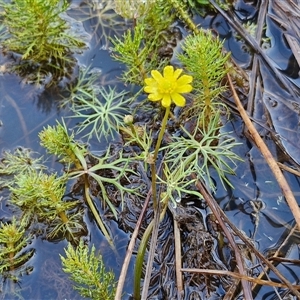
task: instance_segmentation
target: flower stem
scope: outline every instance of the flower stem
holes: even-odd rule
[[[158,138],[154,154],[154,160],[156,161],[158,154],[158,153],[161,143],[165,130],[167,122],[170,112],[170,107],[171,106],[167,107],[165,113],[164,118],[162,122],[161,129]]]
[[[154,211],[156,210],[158,206],[156,194],[156,162],[164,133],[170,112],[170,106],[166,108],[164,117],[162,123],[161,128],[156,145],[153,158],[154,163],[152,164],[151,165],[152,186],[152,193],[153,205]]]

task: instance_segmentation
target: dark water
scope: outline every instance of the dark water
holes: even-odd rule
[[[232,114],[224,129],[230,133],[241,145],[234,150],[245,160],[237,163],[236,175],[229,177],[234,189],[224,187],[216,180],[217,190],[214,196],[231,221],[248,236],[254,240],[257,248],[266,255],[276,249],[288,233],[288,229],[293,223],[293,217],[271,172],[257,148],[244,134],[244,128],[239,118]],[[1,150],[13,149],[19,146],[30,148],[44,155],[36,134],[45,126],[55,124],[56,120],[71,114],[67,108],[61,109],[58,104],[65,90],[58,87],[46,89],[25,83],[23,79],[16,75],[4,73],[0,77],[0,146]],[[59,256],[67,245],[66,241],[51,242],[39,236],[34,238],[28,247],[35,249],[33,257],[23,266],[21,280],[16,284],[4,282],[2,299],[20,299],[11,292],[17,292],[24,299],[82,299],[79,295],[72,290],[72,284],[62,271]],[[299,115],[296,99],[290,99],[289,93],[281,88],[269,68],[266,66],[261,68],[261,81],[264,88],[264,94],[254,100],[258,104],[255,118],[264,123],[271,120],[280,142],[280,146],[273,141],[273,135],[261,127],[261,133],[270,149],[280,162],[290,166],[293,162],[283,151],[284,149],[297,164],[300,160],[298,135]],[[90,47],[81,54],[76,56],[80,65],[90,66],[101,71],[100,84],[119,84],[118,79],[124,67],[110,58],[108,35],[120,34],[125,27],[121,20],[114,28],[104,16],[99,20],[98,10],[89,8],[83,1],[72,1],[69,16],[79,21],[84,17],[92,16],[81,24],[88,35]],[[129,217],[120,224],[108,220],[117,250],[117,256],[112,250],[87,212],[84,219],[87,224],[88,232],[86,239],[90,244],[94,244],[97,250],[103,257],[107,268],[113,270],[118,278],[132,229],[130,227],[138,216]],[[224,41],[224,47],[231,52],[236,63],[247,70],[252,66],[252,52],[240,38],[236,38],[235,33],[222,16],[218,14],[194,19],[205,28],[212,28]],[[271,38],[270,48],[266,52],[276,65],[298,90],[299,84],[298,70],[290,49],[282,36],[280,28],[268,19],[266,35]],[[150,291],[153,295],[152,299],[167,299],[171,297],[175,282],[167,279],[174,277],[174,270],[169,267],[173,257],[173,249],[162,248],[155,265],[155,274],[164,273],[163,277],[157,277]],[[237,1],[234,12],[241,22],[256,21],[260,1]],[[299,267],[293,264],[280,264],[278,268],[292,282],[298,282]],[[173,238],[169,215],[162,225],[165,234],[160,233],[161,243]],[[299,180],[297,176],[285,173],[288,181],[298,200],[300,195]],[[277,299],[272,288],[263,287],[258,293],[255,299]],[[132,260],[128,273],[124,293],[128,295],[132,292],[133,264]],[[291,242],[288,258],[299,259],[298,240]],[[220,299],[225,294],[220,285],[212,294],[215,298],[210,298],[204,291],[201,295],[202,299]],[[92,140],[90,145],[94,151],[103,149],[108,145]],[[9,210],[5,208],[0,211],[0,218],[9,219]],[[197,299],[192,290],[196,287],[186,290],[187,299]],[[76,124],[75,120],[67,119],[68,126],[72,128]],[[49,161],[50,167],[62,169],[56,162]],[[0,65],[6,64],[7,58],[0,55]],[[211,285],[215,287],[221,282],[216,282]]]

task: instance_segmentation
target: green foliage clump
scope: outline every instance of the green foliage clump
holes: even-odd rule
[[[5,223],[1,222],[0,227],[0,273],[7,271],[12,271],[19,266],[23,264],[32,256],[33,252],[31,251],[22,252],[22,249],[26,247],[29,241],[29,238],[25,236],[25,229],[24,224],[17,221],[15,217],[13,217],[10,223]]]
[[[209,121],[208,123],[197,126],[193,134],[182,128],[186,136],[187,137],[174,137],[172,145],[172,151],[169,151],[165,159],[171,164],[170,169],[176,170],[179,168],[183,170],[189,170],[190,174],[192,173],[197,174],[198,179],[207,183],[209,187],[214,191],[215,187],[211,177],[211,167],[216,171],[223,185],[228,185],[232,187],[230,182],[225,175],[234,174],[232,167],[235,166],[235,162],[242,159],[231,150],[239,144],[233,139],[228,138],[227,132],[221,132],[221,126],[219,122],[219,113],[216,113]]]
[[[33,157],[37,154],[26,148],[17,148],[13,153],[6,151],[3,152],[3,156],[0,162],[0,186],[3,187],[12,186],[15,181],[14,175],[19,174],[25,174],[46,169],[46,167],[41,163],[43,158],[39,157]]]
[[[151,8],[152,4],[153,6],[155,2],[155,0],[129,0],[125,1],[121,0],[115,0],[115,11],[124,18],[131,19],[137,18],[141,16],[146,15]]]
[[[194,78],[193,84],[195,95],[192,107],[194,111],[195,116],[204,110],[206,117],[210,115],[214,112],[219,103],[213,103],[225,89],[221,84],[222,80],[228,72],[228,68],[226,68],[226,63],[230,57],[230,53],[224,54],[222,52],[223,43],[218,38],[214,38],[211,33],[200,30],[198,34],[190,35],[186,38],[182,46],[184,53],[178,55],[179,60],[184,64],[186,68]]]
[[[122,158],[122,152],[117,155],[112,155],[109,148],[103,156],[104,157],[96,157],[89,153],[85,147],[74,140],[74,136],[73,133],[69,134],[64,122],[62,126],[58,121],[58,125],[53,127],[49,126],[40,132],[39,136],[41,140],[41,145],[43,145],[49,153],[53,154],[59,157],[61,162],[64,162],[68,164],[66,170],[68,178],[80,178],[83,185],[84,196],[99,226],[108,240],[112,243],[108,232],[93,202],[91,187],[96,185],[98,189],[97,196],[99,195],[103,200],[103,204],[107,204],[117,220],[117,212],[116,208],[110,199],[105,187],[106,184],[113,186],[119,191],[122,201],[124,200],[124,193],[135,193],[135,189],[127,188],[121,184],[121,179],[134,172],[134,171],[127,167],[129,162],[127,158]],[[114,176],[110,177],[113,172]]]
[[[160,64],[158,55],[156,50],[158,42],[158,35],[156,34],[150,39],[145,40],[146,32],[145,25],[142,23],[138,23],[135,28],[134,32],[128,29],[122,38],[116,38],[112,41],[114,48],[113,47],[114,54],[112,55],[114,59],[126,64],[127,70],[123,74],[123,80],[130,83],[138,84],[142,84],[143,80],[149,72],[159,64]]]
[[[112,39],[113,47],[113,52],[112,57],[117,60],[125,64],[127,68],[123,75],[123,80],[130,83],[141,85],[149,72],[153,69],[157,68],[157,66],[162,67],[166,65],[167,61],[161,58],[159,54],[159,49],[165,44],[164,34],[170,27],[174,21],[174,17],[171,11],[172,6],[167,3],[166,1],[158,0],[147,7],[147,13],[136,15],[134,31],[129,28],[122,38],[116,38]]]
[[[71,279],[75,282],[74,288],[84,297],[97,300],[99,299],[104,300],[110,300],[114,298],[116,288],[116,284],[113,272],[104,270],[105,269],[101,255],[95,255],[95,247],[93,246],[90,252],[87,246],[84,245],[82,240],[75,250],[70,243],[65,251],[66,257],[61,256],[63,271],[69,274]]]
[[[62,199],[65,193],[67,176],[59,177],[55,173],[49,175],[42,172],[32,172],[25,174],[20,174],[15,177],[15,186],[11,188],[12,193],[12,203],[27,211],[34,209],[35,213],[42,219],[53,220],[59,215],[64,223],[68,223],[68,218],[65,212],[74,208],[77,203],[73,201],[64,202]]]
[[[36,77],[39,78],[50,72],[54,76],[59,77],[64,75],[66,71],[73,63],[71,56],[72,50],[73,52],[86,45],[74,35],[70,34],[70,27],[66,20],[62,19],[62,14],[66,11],[69,5],[68,0],[18,0],[10,1],[0,0],[0,6],[3,10],[3,22],[8,32],[8,37],[0,40],[7,51],[15,52],[21,56],[21,61],[24,65],[32,68],[35,72]]]
[[[84,157],[86,151],[84,146],[78,143],[74,139],[74,133],[68,134],[68,132],[65,123],[60,124],[58,121],[56,126],[49,126],[43,130],[39,133],[40,143],[42,146],[46,148],[48,152],[59,157],[61,162],[73,165],[73,163],[76,167],[80,168],[80,162],[77,156]]]
[[[214,7],[209,0],[167,0],[173,3],[175,8],[179,8],[186,4],[191,8],[201,15],[205,15],[202,13],[205,11],[202,9],[207,9],[214,10]],[[224,10],[228,10],[233,1],[234,0],[216,0],[216,3]]]
[[[30,227],[35,222],[42,222],[47,224],[48,237],[52,238],[60,234],[65,235],[73,239],[75,235],[85,230],[82,220],[82,215],[75,210],[78,206],[78,201],[67,201],[63,199],[66,191],[67,175],[59,176],[55,173],[49,174],[45,173],[47,167],[41,164],[42,157],[34,158],[32,152],[27,149],[18,148],[14,153],[4,152],[4,157],[0,162],[1,186],[8,188],[11,193],[9,202],[21,210],[21,219],[24,226]],[[66,141],[69,138],[61,133],[61,137],[65,144],[61,146],[66,152]],[[59,145],[59,141],[55,139],[55,143],[50,145]],[[57,146],[54,146],[55,150],[57,150]]]

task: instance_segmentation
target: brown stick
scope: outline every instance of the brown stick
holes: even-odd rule
[[[265,159],[273,173],[277,181],[288,204],[295,219],[299,229],[300,229],[300,210],[297,202],[289,186],[276,161],[269,150],[256,130],[246,112],[243,107],[235,90],[230,76],[231,75],[227,74],[228,81],[238,110],[254,141],[256,145],[260,150]]]

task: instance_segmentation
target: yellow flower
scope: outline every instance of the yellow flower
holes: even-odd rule
[[[178,106],[184,107],[187,100],[180,94],[192,92],[193,87],[189,84],[193,81],[193,77],[188,75],[184,75],[180,76],[183,70],[181,69],[174,70],[173,66],[166,66],[163,71],[163,76],[159,71],[155,70],[150,71],[153,78],[146,78],[145,81],[146,87],[145,85],[144,91],[149,94],[148,99],[152,101],[162,101],[162,106],[166,107],[170,107],[172,101]]]

